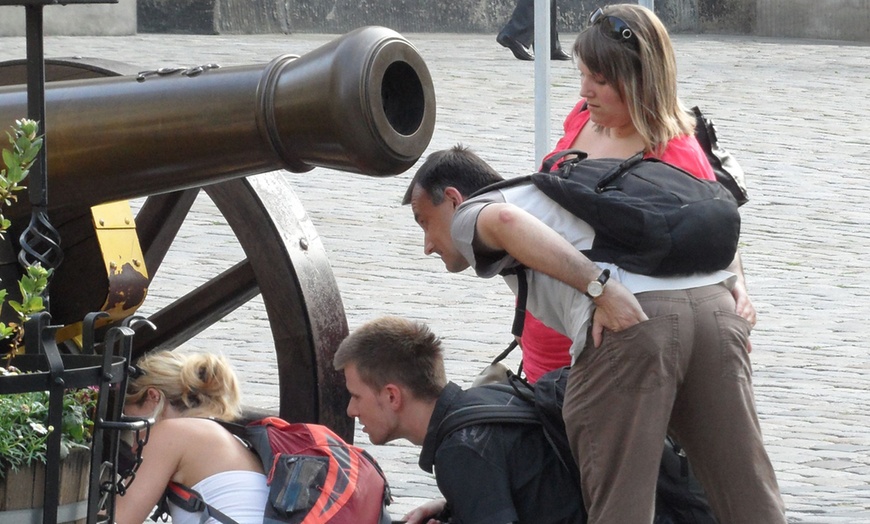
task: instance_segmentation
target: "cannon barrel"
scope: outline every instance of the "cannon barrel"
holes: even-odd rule
[[[267,64],[219,68],[202,67],[181,71],[156,70],[149,74],[48,83],[46,90],[46,132],[49,209],[79,207],[208,185],[233,178],[280,169],[303,172],[318,166],[375,176],[395,175],[409,169],[425,150],[433,133],[435,116],[434,91],[428,69],[414,47],[398,33],[382,27],[366,27],[347,34],[303,56],[281,55]],[[0,124],[5,128],[27,114],[25,86],[0,87]]]

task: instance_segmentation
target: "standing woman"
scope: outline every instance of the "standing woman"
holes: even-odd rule
[[[140,524],[146,520],[171,481],[187,486],[200,493],[205,501],[240,524],[262,524],[268,489],[260,459],[220,424],[205,417],[231,421],[239,415],[240,395],[237,378],[225,358],[205,353],[181,353],[162,351],[142,356],[136,365],[140,373],[129,382],[125,404],[125,415],[137,417],[152,417],[157,420],[142,451],[142,461],[135,478],[124,496],[117,498],[116,519],[117,524]],[[201,514],[187,512],[170,503],[169,507],[173,524],[199,523]]]
[[[644,363],[644,355],[621,355],[610,352],[619,345],[608,343],[632,336],[636,331],[605,333],[601,347],[595,347],[591,337],[572,366],[563,411],[568,434],[583,480],[583,497],[591,522],[653,522],[659,456],[645,451],[661,445],[664,428],[684,446],[720,523],[785,523],[784,508],[771,462],[765,450],[754,404],[748,355],[718,354],[719,348],[705,347],[699,356],[692,353],[675,368]],[[555,149],[580,149],[593,158],[628,158],[640,152],[678,166],[700,178],[714,179],[711,168],[694,135],[695,120],[685,111],[678,98],[674,50],[665,27],[652,11],[632,3],[603,7],[592,13],[589,26],[578,35],[573,50],[581,75],[580,101],[565,120],[565,134]],[[735,275],[730,285],[736,314],[754,326],[757,314],[748,297],[738,253],[728,270]],[[524,362],[528,351],[561,351],[550,342],[537,342],[536,326],[527,327],[523,337]],[[624,406],[647,406],[643,409],[616,409],[605,400],[618,398]],[[721,334],[728,339],[749,349],[748,339],[737,340],[731,332]],[[667,316],[667,309],[644,310],[650,318]],[[653,295],[648,303],[641,292],[637,300],[663,308]],[[632,369],[662,372],[632,376]],[[608,376],[606,362],[614,363]],[[719,383],[727,392],[712,386]],[[718,403],[723,409],[711,410]]]
[[[564,134],[548,157],[567,149],[578,149],[586,152],[589,158],[628,158],[642,151],[646,156],[666,161],[702,179],[715,180],[712,169],[694,135],[695,118],[685,110],[677,95],[677,72],[675,55],[667,30],[652,11],[634,4],[620,4],[597,9],[590,17],[590,26],[577,37],[573,49],[581,76],[580,100],[564,120]],[[548,371],[571,363],[568,351],[571,341],[543,324],[527,312],[522,340],[524,372],[532,382]],[[756,312],[748,294],[739,251],[728,270],[736,275],[731,290],[736,303],[736,313],[755,326]]]

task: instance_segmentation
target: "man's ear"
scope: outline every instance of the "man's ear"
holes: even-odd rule
[[[444,191],[445,198],[453,203],[454,208],[458,207],[465,199],[458,189],[452,186],[448,186]]]
[[[404,405],[404,392],[401,387],[395,384],[390,383],[385,385],[383,389],[385,397],[388,403],[393,410],[394,411],[398,411]]]

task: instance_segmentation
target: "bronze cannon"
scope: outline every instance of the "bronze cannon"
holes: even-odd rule
[[[388,28],[368,27],[354,31],[300,57],[284,54],[265,64],[220,68],[209,65],[190,69],[157,70],[119,75],[111,68],[83,68],[70,61],[47,62],[45,97],[49,217],[63,240],[64,262],[58,267],[51,285],[51,316],[63,336],[76,337],[75,326],[88,311],[107,310],[115,323],[137,311],[201,188],[209,196],[232,229],[247,258],[148,317],[158,329],[136,332],[134,354],[180,345],[255,296],[262,295],[277,354],[281,416],[289,420],[319,422],[330,426],[345,438],[352,439],[353,423],[345,414],[347,395],[340,378],[331,368],[331,355],[347,333],[347,322],[339,293],[319,237],[279,168],[297,172],[323,167],[373,176],[391,176],[409,169],[425,151],[434,130],[435,106],[433,83],[423,59],[409,42]],[[5,129],[27,112],[26,89],[13,79],[22,62],[0,64],[0,86],[0,103],[0,125]],[[105,251],[125,228],[133,232],[138,248],[119,257]],[[145,198],[132,221],[114,208],[116,202]],[[30,209],[24,198],[7,213],[16,227]],[[20,271],[12,262],[3,271]]]

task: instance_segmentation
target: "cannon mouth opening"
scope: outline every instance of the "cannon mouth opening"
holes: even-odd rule
[[[406,62],[396,61],[389,65],[384,73],[381,88],[381,98],[385,116],[391,127],[398,133],[404,136],[412,136],[420,127],[424,118],[426,103],[423,86],[415,69]]]

